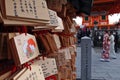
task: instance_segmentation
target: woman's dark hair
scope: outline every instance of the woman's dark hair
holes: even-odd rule
[[[105,30],[106,33],[108,33],[108,30]]]
[[[110,31],[110,34],[113,34],[113,31]]]

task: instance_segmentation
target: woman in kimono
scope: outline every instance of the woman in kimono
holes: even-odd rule
[[[114,47],[115,44],[114,39],[115,39],[113,33],[113,31],[111,31],[110,34],[110,39],[109,37],[110,41],[110,58],[115,59],[116,59],[116,55]]]
[[[103,38],[103,50],[102,55],[100,60],[102,61],[106,61],[109,62],[109,56],[110,44],[108,31],[105,31]]]

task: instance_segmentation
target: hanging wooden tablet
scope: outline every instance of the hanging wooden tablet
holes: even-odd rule
[[[62,18],[66,17],[67,13],[67,6],[66,5],[62,5],[62,9],[61,12],[58,13],[58,16]]]
[[[59,67],[60,66],[66,65],[65,53],[63,52],[59,52],[58,55],[58,63],[57,61]]]
[[[59,17],[57,17],[58,22],[58,26],[52,31],[55,32],[62,32],[64,29],[63,22],[61,18]]]
[[[58,72],[55,59],[53,58],[46,58],[45,60],[41,60],[34,62],[37,64],[41,66],[43,71],[43,73],[45,77],[46,78],[53,75],[57,74]]]
[[[29,69],[24,68],[24,69],[20,71],[22,72],[20,72],[15,76],[14,76],[12,80],[45,80],[41,66],[35,65],[37,64],[32,64],[31,66],[31,70]]]
[[[12,52],[14,60],[16,64],[16,65],[20,65],[25,63],[31,60],[32,59],[36,58],[39,54],[40,55],[36,41],[35,36],[34,36],[30,34],[26,34],[26,36],[24,32],[23,34],[16,36],[12,39],[11,38],[10,45],[13,49]]]
[[[60,49],[61,47],[61,45],[59,37],[57,34],[53,34],[53,37],[57,47],[57,49]]]
[[[49,17],[47,5],[45,0],[5,0],[5,9],[7,18],[12,18],[10,19],[15,18],[17,19],[22,18],[26,20],[32,19],[35,20],[44,20],[48,21],[51,19]]]
[[[51,52],[54,52],[58,50],[55,42],[52,35],[53,34],[47,33],[45,36],[46,39],[50,48]]]
[[[64,53],[65,57],[65,59],[71,59],[71,56],[69,48],[65,48],[58,51],[61,53]]]
[[[51,49],[50,51],[50,47],[48,43],[46,38],[46,34],[40,34],[39,37],[40,38],[42,42],[45,47],[46,51],[46,53],[50,53]]]
[[[50,24],[47,25],[49,26],[56,26],[57,27],[58,26],[57,13],[54,11],[49,9],[48,11],[49,13],[50,20]]]
[[[40,35],[34,34],[36,35],[37,45],[38,43],[39,52],[42,54],[46,54],[48,52],[43,42],[45,40],[41,41],[43,40],[38,36]]]
[[[42,25],[46,26],[45,25],[50,23],[50,21],[49,23],[50,17],[48,21],[47,19],[45,20],[44,20],[40,19],[42,20],[36,19],[32,19],[28,18],[30,19],[20,17],[12,16],[14,17],[10,16],[10,17],[6,15],[6,12],[5,0],[0,0],[0,6],[2,17],[2,22],[6,25],[23,25],[34,26],[38,26],[38,25],[42,26],[40,25],[44,26]],[[41,3],[39,4],[43,4],[42,3],[46,5],[46,2],[44,1]],[[9,9],[10,9],[11,12],[12,10],[13,9],[8,8]],[[43,13],[42,14],[44,15],[45,14],[47,13]],[[48,8],[46,7],[45,7],[46,9]],[[45,12],[47,12],[48,15],[48,12],[48,11]],[[46,14],[45,18],[46,16],[47,18],[47,16]],[[44,17],[44,16],[41,16],[43,17]],[[12,1],[13,0],[11,0],[11,1]],[[15,1],[16,0],[14,0],[14,1]],[[21,1],[22,1],[23,0],[21,0]],[[27,1],[28,1],[29,0],[27,0]],[[8,2],[9,3],[9,0]],[[9,4],[9,5],[10,5],[11,4]],[[13,5],[14,5],[14,4],[13,3]],[[29,4],[29,6],[30,6],[30,5]],[[20,6],[20,8],[21,8],[21,7]],[[37,9],[37,11],[38,11],[38,10]],[[43,11],[43,10],[42,9],[42,11]],[[19,12],[20,12],[20,11],[19,10]],[[28,14],[27,13],[27,15],[28,15]],[[49,17],[49,14],[48,16]],[[7,2],[7,0],[6,1]]]

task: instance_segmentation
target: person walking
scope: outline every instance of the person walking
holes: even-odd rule
[[[113,31],[111,31],[110,34],[110,39],[109,37],[110,41],[110,58],[115,59],[116,59],[116,55],[114,47],[115,44],[114,39],[115,39],[113,33]]]
[[[119,38],[118,33],[117,31],[115,34],[115,51],[117,54],[118,50],[118,42]]]
[[[80,44],[82,35],[82,30],[80,29],[78,29],[77,36],[77,40],[78,46]]]
[[[101,57],[100,61],[101,60],[102,61],[109,62],[110,61],[109,56],[110,44],[108,31],[106,30],[103,36],[103,49]]]

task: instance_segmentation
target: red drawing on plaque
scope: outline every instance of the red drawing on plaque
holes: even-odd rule
[[[26,41],[25,42],[23,48],[23,52],[26,54],[27,58],[30,58],[34,53],[36,45],[35,44],[34,40],[31,38]]]

